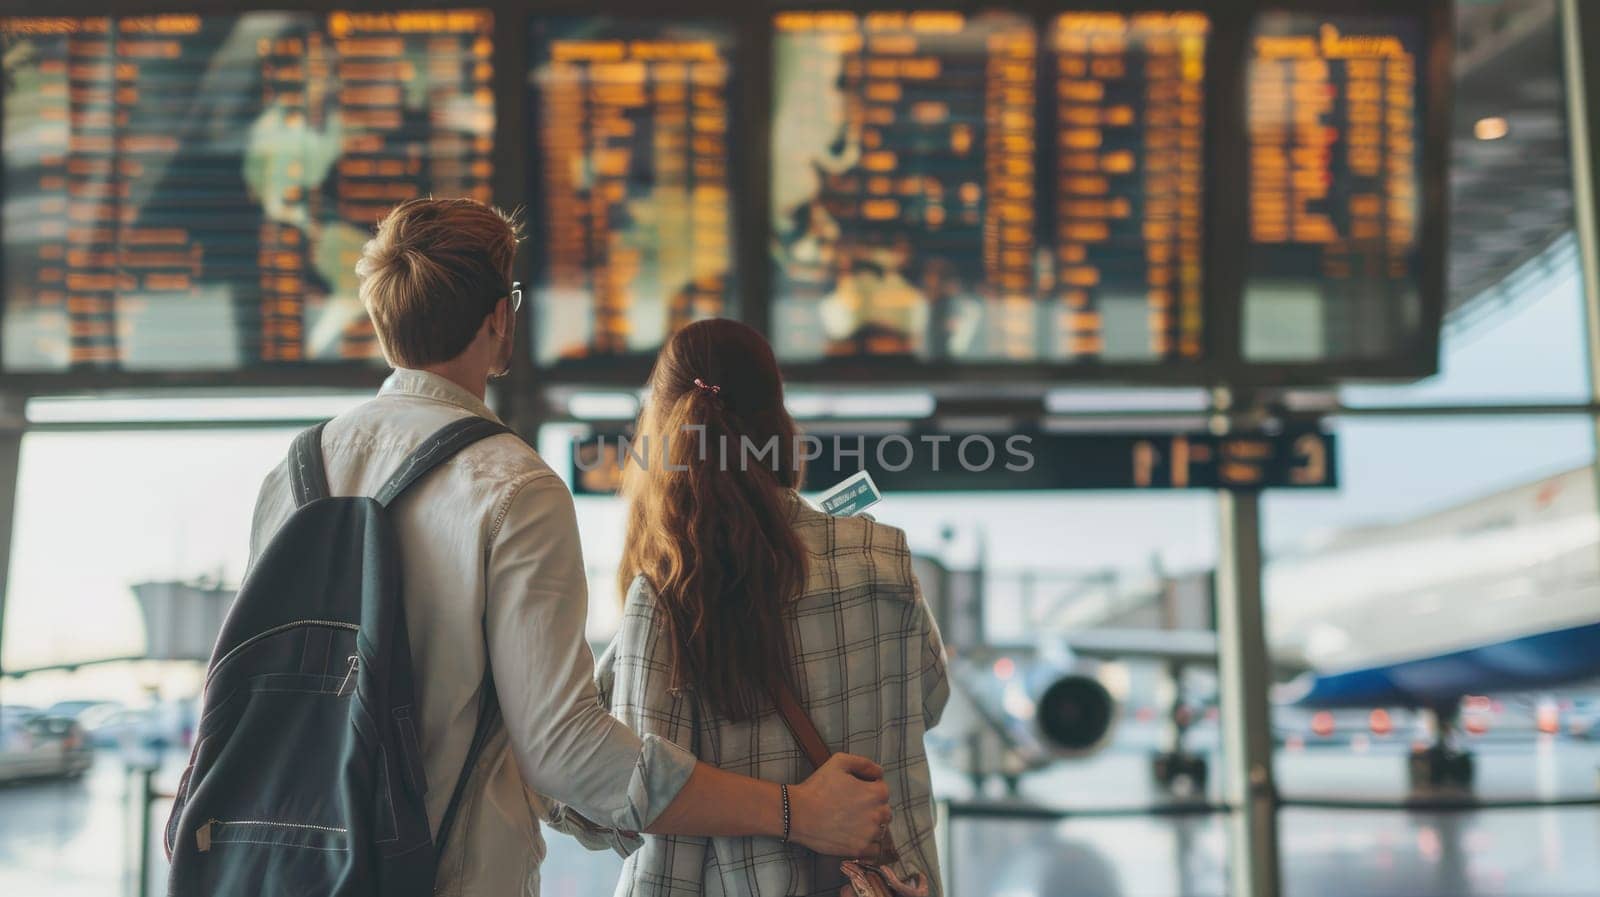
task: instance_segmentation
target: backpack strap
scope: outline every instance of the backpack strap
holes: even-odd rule
[[[330,495],[321,445],[321,437],[327,421],[323,421],[297,435],[292,445],[287,464],[292,494],[297,508],[302,507],[313,501]]]
[[[429,437],[404,460],[373,498],[387,508],[413,484],[466,447],[483,439],[512,431],[500,423],[471,414],[446,425]],[[463,801],[469,780],[500,720],[500,708],[496,695],[491,666],[487,662],[480,686],[480,696],[476,726],[448,805],[434,838],[435,854],[441,858]]]
[[[437,832],[434,836],[434,844],[437,857],[441,859],[461,806],[471,774],[476,767],[488,742],[500,720],[500,707],[497,701],[490,662],[486,656],[484,677],[481,683],[477,723],[461,770]]]
[[[388,507],[414,483],[462,449],[485,438],[512,431],[500,423],[474,415],[470,415],[448,424],[429,437],[402,462],[399,467],[374,497],[381,505]]]

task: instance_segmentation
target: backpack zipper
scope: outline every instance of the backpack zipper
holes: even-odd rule
[[[207,687],[218,671],[248,647],[264,639],[295,628],[313,626],[343,629],[359,633],[360,627],[356,624],[337,621],[313,620],[301,620],[279,625],[250,637],[229,651],[212,666],[205,679],[203,689]]]
[[[347,657],[348,667],[347,673],[336,692],[336,696],[344,696],[346,686],[350,685],[359,665],[359,655],[353,654]]]
[[[344,828],[307,824],[254,820],[223,820],[211,818],[196,829],[197,848],[199,852],[209,852],[212,844],[213,827],[220,825],[247,825],[320,831],[339,834],[348,834],[348,829]]]

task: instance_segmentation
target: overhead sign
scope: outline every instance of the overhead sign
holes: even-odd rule
[[[1219,436],[1208,433],[981,433],[959,434],[908,430],[903,432],[813,432],[800,437],[794,454],[806,459],[805,491],[827,490],[865,469],[885,495],[897,492],[1220,489],[1246,491],[1265,489],[1329,489],[1338,487],[1335,436],[1312,430]],[[614,491],[621,481],[623,466],[663,464],[661,447],[618,434],[594,435],[574,446],[572,483],[577,494],[603,494]],[[770,446],[704,446],[699,463],[722,465],[730,469],[776,464],[776,454]]]

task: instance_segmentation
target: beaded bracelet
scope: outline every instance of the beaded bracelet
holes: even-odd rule
[[[780,791],[782,799],[783,823],[783,834],[782,838],[783,842],[789,842],[791,833],[791,809],[789,793],[787,784],[780,784]]]

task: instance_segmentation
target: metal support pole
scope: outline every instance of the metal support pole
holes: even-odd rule
[[[137,865],[139,880],[137,891],[138,897],[149,897],[150,891],[152,836],[151,810],[155,797],[154,779],[157,761],[153,760],[140,770],[140,798],[138,802],[141,815],[139,830],[139,846],[140,854]]]
[[[1562,0],[1560,9],[1564,79],[1568,104],[1569,159],[1572,172],[1576,235],[1580,269],[1580,283],[1586,316],[1586,339],[1590,372],[1590,396],[1600,399],[1600,181],[1596,169],[1596,135],[1600,133],[1600,65],[1585,58],[1585,45],[1591,49],[1600,44],[1600,12],[1593,3],[1586,4],[1573,0]],[[1600,446],[1600,418],[1590,416],[1597,446]],[[1600,451],[1596,452],[1596,464],[1600,466]],[[1595,483],[1600,487],[1600,472]]]
[[[1219,665],[1223,735],[1223,759],[1227,766],[1226,802],[1237,809],[1230,817],[1229,860],[1229,894],[1233,897],[1277,897],[1280,893],[1276,805],[1272,757],[1273,748],[1268,690],[1270,667],[1264,632],[1261,578],[1260,493],[1223,491],[1219,496],[1220,520],[1220,557],[1217,581]]]
[[[10,570],[11,548],[22,441],[26,429],[25,400],[21,395],[0,392],[0,646],[3,646],[6,601]],[[0,653],[0,672],[3,672],[3,653]],[[0,695],[0,705],[4,696]]]

